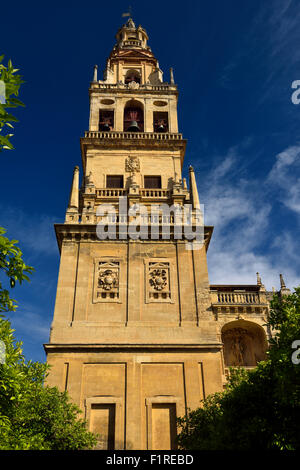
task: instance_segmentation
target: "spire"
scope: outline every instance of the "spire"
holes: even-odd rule
[[[257,285],[259,286],[263,285],[262,284],[261,278],[258,272],[256,273],[257,277]]]
[[[278,275],[280,276],[280,294],[283,295],[289,295],[291,293],[290,289],[287,288],[282,274]]]
[[[98,70],[98,66],[96,65],[95,64],[94,69],[93,82],[97,82],[98,80],[97,72]]]
[[[73,174],[73,178],[71,190],[68,209],[74,209],[78,210],[79,206],[79,167],[75,166]]]
[[[133,20],[131,13],[125,13],[121,16],[127,16],[129,17],[125,24],[119,29],[116,35],[117,43],[117,49],[142,49],[147,50],[151,52],[150,48],[147,44],[148,36],[144,29],[140,24],[137,28]]]
[[[170,84],[174,84],[175,83],[174,80],[174,74],[172,66],[170,69]]]
[[[123,25],[127,28],[134,29],[136,28],[136,26],[132,18],[130,17],[129,17],[125,25]]]
[[[283,277],[282,273],[281,275],[280,273],[280,281],[281,289],[285,289],[286,287]]]
[[[258,272],[256,273],[257,277],[257,285],[258,287],[259,285],[260,291],[264,291],[266,290],[264,284],[262,282],[260,274]]]
[[[192,200],[192,208],[195,209],[195,208],[200,209],[200,204],[198,192],[195,175],[194,170],[192,166],[191,167],[190,165],[189,170],[190,188]]]

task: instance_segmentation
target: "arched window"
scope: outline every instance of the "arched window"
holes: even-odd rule
[[[154,132],[168,132],[169,127],[168,120],[168,112],[154,112],[153,115],[153,126]]]
[[[126,105],[124,111],[124,132],[144,132],[144,116],[143,105],[139,102],[134,100],[130,100]]]
[[[125,78],[125,84],[127,84],[134,81],[135,82],[140,84],[141,82],[141,78],[140,74],[137,70],[133,69],[131,69],[127,71]]]
[[[105,131],[107,132],[113,130],[114,126],[114,111],[100,109],[99,114],[99,130],[101,131]]]

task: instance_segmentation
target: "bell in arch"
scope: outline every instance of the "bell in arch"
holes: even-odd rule
[[[165,121],[163,119],[159,119],[157,123],[156,133],[157,132],[166,132],[166,130]]]
[[[110,131],[110,127],[108,123],[107,122],[103,124],[103,131]]]
[[[165,132],[165,128],[163,124],[160,124],[157,129],[157,132]]]
[[[141,130],[139,129],[137,121],[133,120],[132,122],[131,120],[129,127],[128,126],[127,131],[132,132],[137,132]]]

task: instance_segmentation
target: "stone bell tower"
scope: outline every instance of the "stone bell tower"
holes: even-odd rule
[[[178,92],[171,68],[169,82],[164,81],[161,69],[149,46],[147,32],[130,18],[117,32],[115,45],[107,61],[103,79],[98,81],[97,66],[89,89],[90,103],[89,129],[81,139],[82,169],[81,185],[79,167],[75,167],[70,197],[64,224],[54,225],[61,257],[54,316],[49,343],[45,345],[48,363],[52,366],[48,383],[68,391],[73,401],[81,407],[90,429],[100,435],[99,449],[176,449],[176,417],[198,406],[201,399],[222,388],[222,345],[211,306],[206,254],[213,227],[203,227],[204,242],[194,250],[184,239],[175,236],[175,212],[166,217],[170,228],[169,237],[165,232],[165,216],[150,213],[154,206],[181,207],[188,204],[192,209],[192,219],[200,206],[194,171],[189,168],[189,184],[181,177],[186,142],[178,131],[177,110]],[[138,237],[130,236],[133,218],[130,210],[143,206],[138,225],[149,229]],[[99,236],[98,226],[104,219],[114,223],[114,237]],[[107,204],[116,211],[105,219],[101,210]],[[128,212],[120,214],[120,199]],[[149,220],[156,228],[150,237]]]

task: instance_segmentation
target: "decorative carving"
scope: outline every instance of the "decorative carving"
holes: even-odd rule
[[[109,261],[101,260],[97,260],[95,266],[94,301],[96,302],[119,301],[119,278],[120,262],[115,260]]]
[[[169,262],[154,262],[149,261],[151,262],[147,262],[146,281],[146,302],[152,302],[171,301],[170,273],[170,266]]]
[[[85,184],[88,185],[93,184],[92,177],[92,172],[90,171],[88,175],[85,176]]]
[[[155,290],[159,291],[162,291],[167,285],[168,278],[167,275],[167,270],[163,269],[158,268],[160,269],[155,269],[151,272],[150,273],[150,277],[149,282],[151,287],[152,286]]]
[[[138,157],[128,156],[128,157],[125,162],[125,168],[126,172],[128,172],[132,174],[139,172],[140,172],[140,161]]]
[[[235,359],[235,365],[243,365],[244,361],[243,357],[244,347],[242,343],[242,338],[239,336],[233,336],[232,338],[231,351]]]
[[[234,366],[242,366],[247,364],[246,352],[252,351],[252,345],[254,337],[252,333],[248,330],[243,328],[237,327],[238,328],[233,328],[222,333],[222,335],[225,346],[226,359],[227,365]]]
[[[128,84],[128,88],[135,90],[140,88],[138,87],[140,86],[138,82],[132,81],[131,80]]]
[[[99,274],[98,284],[98,288],[99,286],[105,290],[111,290],[116,287],[118,287],[118,281],[119,283],[118,274],[110,269],[108,269],[103,272]]]

